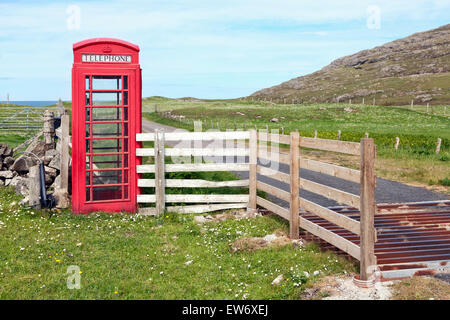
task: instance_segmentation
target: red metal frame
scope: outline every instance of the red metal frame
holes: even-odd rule
[[[141,147],[141,143],[136,141],[136,133],[140,133],[142,128],[142,103],[141,94],[142,90],[141,73],[139,62],[139,47],[127,42],[115,39],[102,38],[87,40],[74,44],[74,62],[72,72],[72,205],[74,213],[87,213],[95,211],[118,212],[137,212],[137,195],[140,191],[136,184],[139,176],[136,171],[136,165],[140,165],[141,159],[135,155],[135,149]],[[109,55],[126,55],[131,57],[131,62],[111,63],[100,62],[96,63],[82,61],[82,54]],[[114,76],[120,78],[120,86],[115,89],[97,89],[93,87],[93,78],[104,76]],[[120,93],[120,103],[105,105],[95,105],[93,99],[93,93]],[[117,113],[116,119],[94,119],[94,110],[99,110],[103,108],[116,108],[111,110]],[[117,163],[116,167],[94,168],[94,156],[117,156],[117,160],[103,161],[96,164],[110,164]],[[100,136],[93,134],[94,125],[104,125],[106,124],[116,124],[116,132],[107,132]],[[94,146],[98,141],[116,141],[116,146],[109,147],[106,152],[101,151],[96,152]],[[117,177],[117,183],[94,180],[94,172],[110,178]],[[103,196],[100,200],[94,199],[94,195],[99,194],[99,190],[103,190]],[[105,191],[112,188],[119,189],[112,194]],[[86,79],[89,79],[89,88],[86,87]],[[126,104],[125,97],[126,93],[128,97]],[[85,101],[88,94],[89,100]]]

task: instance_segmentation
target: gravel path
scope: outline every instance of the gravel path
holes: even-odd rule
[[[447,195],[434,192],[420,187],[410,186],[402,183],[381,178],[377,178],[377,187],[375,191],[375,199],[377,203],[395,203],[412,202],[429,201],[448,200],[450,199]],[[354,194],[359,194],[359,184],[351,182],[338,178],[304,169],[300,169],[300,177],[319,183],[333,187]],[[305,190],[300,190],[301,196],[309,200],[326,207],[340,205],[332,200]],[[156,129],[160,129],[166,132],[179,131],[184,130],[153,122],[143,119],[143,132],[152,132]],[[287,191],[289,190],[289,185],[264,176],[259,176],[261,181]],[[289,174],[289,166],[284,164],[279,164],[279,171]],[[287,203],[279,199],[273,198],[274,202],[285,207]],[[243,178],[248,178],[248,172],[235,172]]]

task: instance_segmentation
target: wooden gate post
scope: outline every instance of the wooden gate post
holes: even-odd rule
[[[360,279],[366,281],[372,276],[376,269],[377,264],[374,252],[374,247],[376,240],[376,231],[374,227],[374,216],[376,211],[375,192],[376,178],[374,174],[374,163],[376,155],[376,150],[373,138],[363,138],[361,141],[361,156],[360,195]]]
[[[40,174],[39,165],[35,165],[35,166],[29,168],[29,183],[28,187],[29,191],[29,205],[35,209],[41,209],[40,194]]]
[[[156,215],[158,216],[164,213],[165,209],[165,153],[164,146],[165,140],[163,131],[155,130],[155,187],[156,209]]]
[[[299,132],[295,131],[290,133],[290,221],[290,239],[299,239],[299,159]]]
[[[253,129],[250,130],[249,149],[249,201],[247,211],[251,212],[255,212],[257,207],[256,201],[257,195],[257,164],[258,150],[257,131]]]
[[[54,122],[54,113],[48,110],[45,110],[44,114],[44,118],[43,131],[45,147],[45,151],[52,149],[54,149],[55,145],[54,140],[55,135]],[[28,116],[27,114],[27,118],[28,120]]]
[[[57,204],[56,204],[58,208],[67,208],[70,204],[68,193],[69,169],[70,153],[69,155],[70,133],[70,116],[67,114],[63,114],[61,117],[61,123],[60,152],[60,181],[59,190],[55,190],[55,198],[57,195]]]

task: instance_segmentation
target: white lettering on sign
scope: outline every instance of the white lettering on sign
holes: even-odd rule
[[[108,63],[131,63],[131,55],[113,55],[109,54],[105,55],[101,54],[82,54],[82,62],[87,62]]]

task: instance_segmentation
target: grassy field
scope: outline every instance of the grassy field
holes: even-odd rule
[[[264,236],[277,230],[288,231],[288,225],[276,217],[261,217],[252,219],[211,222],[201,227],[194,223],[192,215],[182,215],[168,214],[161,218],[115,215],[99,213],[86,216],[72,215],[69,210],[50,215],[44,211],[36,211],[17,206],[18,198],[10,188],[0,188],[0,237],[2,241],[0,248],[0,299],[298,299],[304,290],[326,275],[357,272],[357,266],[352,262],[331,252],[321,252],[313,243],[299,249],[291,245],[277,248],[267,248],[251,252],[231,252],[230,245],[237,239],[254,236]],[[81,288],[69,290],[66,285],[68,266],[80,267]],[[270,284],[279,274],[283,274],[285,279],[279,287]],[[318,275],[313,276],[314,271],[319,271]]]
[[[70,209],[52,213],[28,209],[17,205],[21,198],[10,188],[0,187],[0,299],[300,299],[306,290],[330,275],[358,273],[358,264],[330,252],[322,252],[312,242],[301,248],[290,245],[277,248],[266,248],[250,252],[232,252],[231,247],[234,241],[247,237],[264,236],[276,231],[288,233],[287,222],[274,216],[266,216],[253,219],[211,222],[203,226],[195,224],[192,215],[179,215],[168,213],[159,218],[99,213],[83,216],[73,215]],[[385,137],[399,132],[422,139],[430,139],[417,133],[426,128],[430,129],[432,140],[438,136],[443,138],[443,150],[440,156],[417,150],[427,150],[427,145],[402,147],[397,153],[381,142],[377,173],[387,170],[386,175],[405,172],[399,179],[424,180],[407,173],[406,169],[420,170],[438,177],[448,175],[448,119],[436,115],[424,122],[423,114],[397,108],[384,109],[385,114],[391,109],[400,114],[396,119],[387,114],[380,120],[383,113],[360,106],[349,106],[360,111],[341,114],[340,126],[333,124],[333,113],[340,113],[337,105],[317,105],[303,111],[300,106],[283,106],[277,111],[264,104],[256,105],[230,101],[194,102],[190,99],[176,101],[163,98],[144,99],[145,116],[150,119],[191,129],[192,125],[162,117],[152,112],[156,103],[161,110],[171,110],[188,118],[219,121],[223,129],[226,121],[230,128],[235,121],[239,125],[264,127],[275,113],[284,117],[279,123],[270,123],[270,129],[283,126],[286,133],[297,128],[304,135],[310,135],[315,127],[324,138],[339,127],[344,139],[367,131]],[[335,154],[304,150],[312,158],[324,159],[357,167],[357,157],[346,157]],[[237,178],[229,173],[184,173],[182,177],[212,180],[232,180]],[[81,289],[67,289],[68,266],[76,266],[80,268]],[[213,193],[237,193],[246,192],[245,188],[226,189],[191,189],[182,192]],[[16,135],[1,135],[0,141],[16,145],[26,139]],[[408,125],[402,122],[397,131],[388,127],[403,116],[410,116]],[[272,286],[272,281],[280,274],[285,275],[281,286]],[[326,108],[322,119],[316,119],[315,109]],[[169,188],[166,193],[180,193],[181,189]],[[429,173],[430,162],[437,168],[435,172]],[[405,165],[404,170],[393,169],[400,163]],[[365,111],[370,114],[370,120],[366,120]],[[181,178],[175,172],[170,178]],[[399,300],[408,293],[396,295]],[[145,192],[152,193],[152,188],[146,188]],[[385,167],[390,160],[392,167]]]
[[[429,114],[403,107],[334,104],[290,105],[263,103],[253,103],[235,100],[207,100],[203,101],[186,98],[176,100],[158,97],[144,99],[144,116],[149,120],[193,130],[192,120],[202,120],[204,129],[210,129],[212,121],[214,127],[220,126],[221,130],[234,128],[234,123],[239,128],[253,128],[264,129],[268,124],[270,130],[277,129],[286,133],[297,129],[304,136],[312,137],[316,129],[320,138],[337,139],[337,131],[341,130],[341,140],[358,141],[368,132],[378,146],[378,156],[376,164],[376,172],[378,176],[426,187],[437,191],[449,193],[448,179],[450,175],[450,118],[439,114],[438,110],[442,109],[442,114],[445,107],[434,107],[435,114]],[[332,153],[316,152],[305,150],[306,155],[314,159],[326,159],[331,162],[358,168],[359,158]],[[437,138],[442,138],[440,154],[435,153]],[[175,119],[166,118],[161,114],[170,110]],[[397,135],[400,139],[400,145],[398,150],[393,149]],[[279,122],[270,122],[272,118],[277,118]],[[159,113],[154,113],[156,104]],[[181,115],[182,121],[177,120]]]
[[[21,198],[10,188],[0,187],[0,236],[2,243],[0,250],[0,299],[261,299],[300,299],[304,290],[326,275],[349,274],[358,272],[358,264],[330,252],[321,252],[315,244],[308,244],[302,248],[295,247],[291,244],[277,248],[267,248],[251,252],[232,252],[231,245],[235,240],[256,236],[264,236],[273,232],[288,232],[288,224],[280,218],[267,216],[254,219],[212,222],[200,227],[193,222],[193,215],[179,215],[168,213],[159,218],[99,213],[86,216],[74,216],[69,209],[53,213],[28,209],[17,205]],[[247,188],[167,188],[166,194],[195,193],[207,194],[248,193]],[[171,173],[168,178],[194,178],[216,181],[237,179],[233,174],[225,172],[197,172],[193,173]],[[78,266],[81,279],[81,289],[67,289],[68,266]],[[270,284],[279,274],[283,274],[285,281],[278,287]],[[153,188],[144,188],[145,193],[154,193]],[[152,142],[146,142],[145,147],[151,147]],[[151,163],[151,157],[145,159]],[[320,274],[313,275],[316,270]]]
[[[27,140],[29,138],[25,135],[15,134],[4,134],[0,133],[0,142],[7,143],[11,147],[16,147]]]

